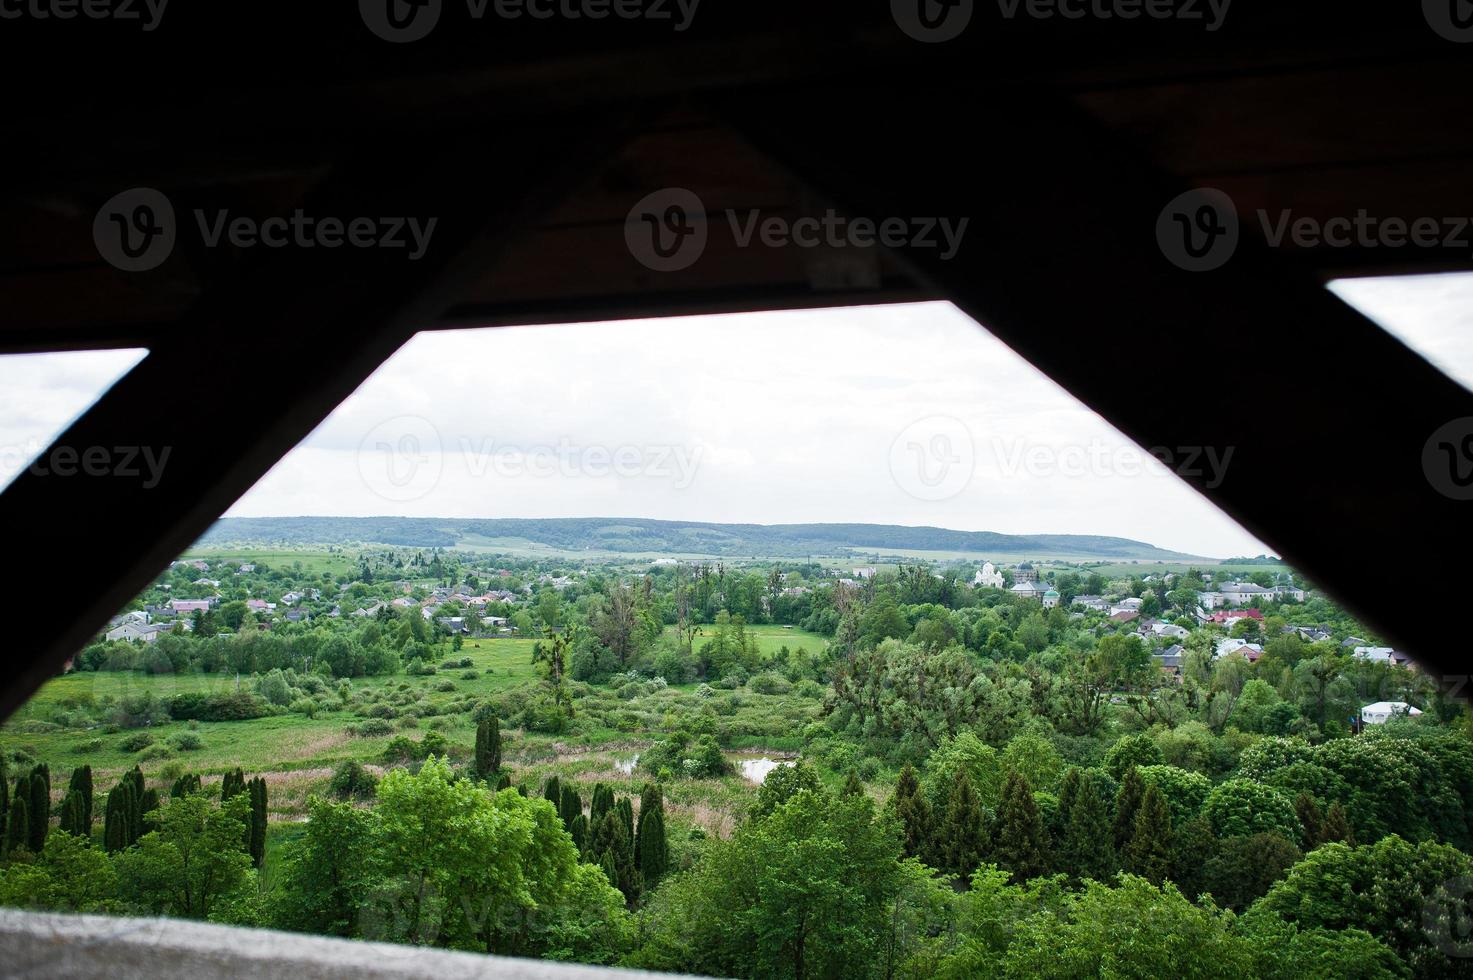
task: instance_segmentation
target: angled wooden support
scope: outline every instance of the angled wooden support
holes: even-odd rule
[[[1188,470],[1184,479],[1432,671],[1466,673],[1463,654],[1451,648],[1441,618],[1427,615],[1390,584],[1403,575],[1429,582],[1456,581],[1465,556],[1473,549],[1473,503],[1443,496],[1423,474],[1424,447],[1436,429],[1473,413],[1473,396],[1281,257],[1243,243],[1222,267],[1191,273],[1168,261],[1157,239],[1158,217],[1183,190],[1122,151],[1079,110],[1045,90],[978,86],[914,76],[885,79],[868,91],[817,87],[727,98],[718,108],[757,144],[852,214],[873,218],[964,217],[970,220],[959,251],[948,260],[937,247],[902,246],[898,250],[917,274],[1143,447],[1233,452],[1223,480]]]
[[[27,559],[0,569],[0,591],[13,595],[33,594],[35,584],[75,580],[79,562],[103,572],[70,595],[65,613],[9,646],[9,679],[0,694],[0,718],[9,714],[83,646],[104,624],[421,326],[454,302],[457,287],[515,248],[523,229],[607,157],[624,132],[622,119],[610,114],[599,120],[560,120],[560,126],[504,126],[493,145],[391,140],[369,147],[339,167],[297,207],[315,218],[436,219],[424,255],[411,261],[405,248],[254,248],[219,260],[238,262],[156,349],[62,434],[42,458],[50,461],[56,449],[134,452],[136,475],[88,475],[71,465],[25,472],[0,495],[0,521]],[[192,234],[189,194],[179,191],[172,202],[183,234]],[[165,462],[155,475],[137,463],[145,450]]]

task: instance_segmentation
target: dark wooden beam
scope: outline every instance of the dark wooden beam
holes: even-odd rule
[[[1151,168],[1076,108],[1037,89],[1002,92],[952,88],[942,97],[917,80],[888,78],[868,91],[792,90],[731,100],[719,107],[753,142],[785,162],[814,188],[868,218],[946,216],[971,219],[961,251],[949,262],[927,247],[899,250],[917,274],[1143,447],[1211,447],[1235,453],[1219,487],[1188,473],[1189,483],[1431,670],[1466,669],[1441,624],[1367,572],[1367,562],[1431,581],[1456,581],[1473,540],[1469,506],[1436,492],[1422,473],[1423,446],[1439,425],[1473,414],[1473,396],[1324,289],[1317,279],[1245,236],[1235,256],[1215,272],[1186,272],[1166,260],[1156,238],[1157,216],[1182,187]],[[963,121],[954,106],[975,105],[975,115]]]
[[[105,550],[105,574],[75,595],[66,615],[45,630],[29,631],[10,646],[7,682],[0,694],[0,718],[10,713],[86,644],[102,626],[421,326],[433,322],[467,282],[514,248],[523,230],[606,157],[624,133],[623,116],[506,128],[495,142],[442,141],[432,144],[367,146],[301,204],[307,214],[322,217],[434,217],[438,220],[424,257],[410,262],[402,249],[362,248],[254,250],[199,301],[180,327],[60,436],[42,459],[54,459],[54,449],[128,451],[147,446],[156,460],[168,453],[156,486],[147,476],[24,473],[0,495],[0,526],[12,529],[28,559],[0,568],[0,592],[16,595],[33,591],[35,582],[60,582],[74,577],[79,556]],[[177,211],[190,203],[186,191],[174,202]]]

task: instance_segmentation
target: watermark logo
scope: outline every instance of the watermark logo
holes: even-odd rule
[[[35,476],[44,478],[105,477],[137,481],[142,489],[153,489],[159,484],[173,447],[135,446],[95,446],[80,447],[59,444],[43,448],[40,443],[33,439],[24,444],[0,446],[0,475],[18,473],[23,469]]]
[[[899,487],[916,498],[927,501],[939,501],[952,498],[964,490],[972,478],[975,468],[975,445],[968,427],[957,418],[946,416],[931,416],[913,422],[900,433],[892,444],[889,455],[889,464],[892,477]]]
[[[342,218],[335,216],[312,216],[297,208],[291,214],[258,218],[221,211],[192,210],[192,217],[204,248],[216,248],[225,243],[238,249],[264,248],[333,249],[341,247],[404,250],[408,261],[418,261],[426,252],[439,219],[395,216]],[[128,272],[147,271],[164,262],[172,251],[178,235],[173,205],[163,193],[151,188],[135,188],[116,195],[102,206],[93,220],[93,235],[100,255],[113,266]]]
[[[358,449],[357,460],[360,476],[369,489],[386,500],[403,503],[421,498],[437,487],[442,474],[444,462],[439,432],[431,422],[419,416],[406,415],[392,418],[376,426],[365,435]]]
[[[159,26],[169,0],[79,0],[0,0],[0,20],[70,20],[81,17],[91,20],[113,20],[121,22],[137,22],[144,32],[151,32]]]
[[[1422,4],[1424,15],[1429,25],[1441,38],[1456,43],[1464,43],[1473,42],[1473,4],[1466,0],[1422,0]]]
[[[948,217],[887,218],[879,220],[864,217],[850,218],[839,214],[833,209],[827,209],[822,216],[805,216],[790,220],[778,215],[763,216],[759,210],[749,210],[743,216],[733,208],[724,212],[737,247],[750,247],[755,241],[768,248],[871,248],[878,244],[889,248],[934,249],[942,261],[950,260],[957,254],[970,219],[964,217],[954,220]]]
[[[1215,489],[1223,483],[1236,447],[1187,446],[1139,448],[1133,445],[1111,445],[1097,439],[1087,445],[1077,444],[1061,446],[1033,443],[1025,439],[999,439],[992,440],[991,448],[1001,474],[1008,478],[1024,475],[1037,478],[1125,477],[1158,476],[1170,474],[1200,482],[1207,490]],[[1149,465],[1150,458],[1160,463],[1164,470]]]
[[[1463,417],[1446,423],[1433,432],[1424,445],[1422,455],[1423,472],[1431,486],[1443,496],[1460,501],[1473,500],[1473,417]]]
[[[1165,257],[1178,267],[1191,272],[1209,271],[1223,266],[1236,251],[1240,231],[1237,213],[1232,201],[1223,191],[1205,188],[1189,190],[1172,199],[1159,214],[1156,224],[1157,243]]]
[[[925,43],[939,43],[952,40],[961,35],[971,21],[974,11],[974,0],[891,0],[891,9],[893,18],[902,31],[915,40]]]
[[[1201,22],[1207,32],[1215,32],[1222,26],[1233,0],[998,0],[999,9],[1004,19],[1013,20],[1020,14],[1031,19],[1044,20],[1058,19],[1075,20],[1093,19],[1103,21],[1148,19],[1153,20],[1174,20],[1184,22]]]
[[[1473,894],[1473,877],[1461,876],[1442,883],[1423,909],[1423,930],[1429,941],[1440,951],[1451,958],[1473,958],[1473,916],[1470,912],[1470,898]]]
[[[146,187],[136,187],[117,194],[104,203],[95,216],[93,224],[93,237],[100,256],[111,265],[123,271],[132,272],[148,271],[163,263],[173,251],[176,238],[175,214],[170,200],[158,190]]]
[[[406,43],[419,40],[427,36],[438,23],[442,10],[442,0],[359,0],[360,14],[365,25],[373,34],[390,43]]]
[[[655,191],[640,199],[626,216],[624,231],[626,245],[634,258],[649,269],[660,272],[680,271],[693,265],[705,250],[708,234],[706,211],[700,197],[686,188],[673,187]]]
[[[480,22],[489,16],[499,20],[535,20],[600,21],[609,19],[669,22],[675,32],[682,33],[690,27],[701,0],[465,0],[467,18]],[[359,0],[360,15],[365,25],[373,34],[390,43],[405,43],[421,40],[434,30],[442,16],[443,0]]]

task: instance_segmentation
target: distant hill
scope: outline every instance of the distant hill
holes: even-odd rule
[[[494,550],[497,541],[518,541],[569,552],[659,553],[725,556],[764,556],[834,555],[855,551],[895,550],[1025,555],[1041,558],[1056,556],[1177,561],[1197,557],[1118,537],[1055,534],[1023,535],[952,530],[944,528],[862,524],[723,524],[624,518],[488,519],[304,517],[223,518],[198,542],[202,545],[270,544],[287,545],[375,543],[400,546],[449,548],[468,543]]]

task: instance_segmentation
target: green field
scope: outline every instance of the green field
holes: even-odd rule
[[[332,553],[319,549],[308,548],[256,549],[212,548],[206,547],[193,549],[180,556],[180,561],[200,559],[211,563],[228,560],[262,564],[272,568],[289,568],[300,563],[304,574],[316,577],[326,572],[335,576],[353,573],[357,567],[352,557],[344,553]]]
[[[169,722],[145,728],[121,730],[101,724],[65,728],[66,715],[95,709],[123,698],[151,694],[159,700],[190,692],[221,692],[254,686],[254,678],[220,674],[150,675],[134,672],[76,672],[51,680],[0,729],[0,750],[23,753],[49,765],[58,776],[52,783],[58,800],[68,771],[84,762],[91,765],[99,787],[108,787],[136,763],[152,785],[164,787],[177,772],[198,772],[207,785],[235,767],[267,778],[274,838],[304,817],[308,795],[322,793],[335,765],[351,759],[381,770],[386,745],[397,735],[417,740],[433,729],[449,740],[451,759],[465,761],[474,745],[475,727],[469,708],[484,699],[524,688],[531,696],[537,682],[530,639],[467,639],[461,651],[443,654],[446,659],[471,658],[472,668],[441,669],[436,675],[359,678],[351,681],[353,702],[317,712],[315,718],[293,713],[229,722]],[[649,776],[619,768],[704,703],[691,683],[626,699],[607,686],[573,685],[581,732],[558,736],[504,729],[506,763],[516,780],[537,787],[551,772],[589,786],[598,781],[625,784],[633,791]],[[817,716],[822,700],[795,694],[763,695],[743,689],[734,697],[730,723],[741,735],[727,740],[734,754],[793,751],[800,743],[795,733]],[[673,816],[714,833],[729,833],[754,788],[737,775],[718,780],[684,780],[667,790]],[[379,702],[434,706],[423,718],[396,717],[391,734],[372,737],[351,735],[347,729],[364,721],[363,705]],[[748,627],[764,656],[786,645],[817,653],[826,642],[823,637],[777,626]],[[172,742],[186,732],[198,737],[203,746],[185,752]],[[126,744],[144,734],[153,744],[138,750]],[[479,673],[476,678],[461,677],[468,669]]]

